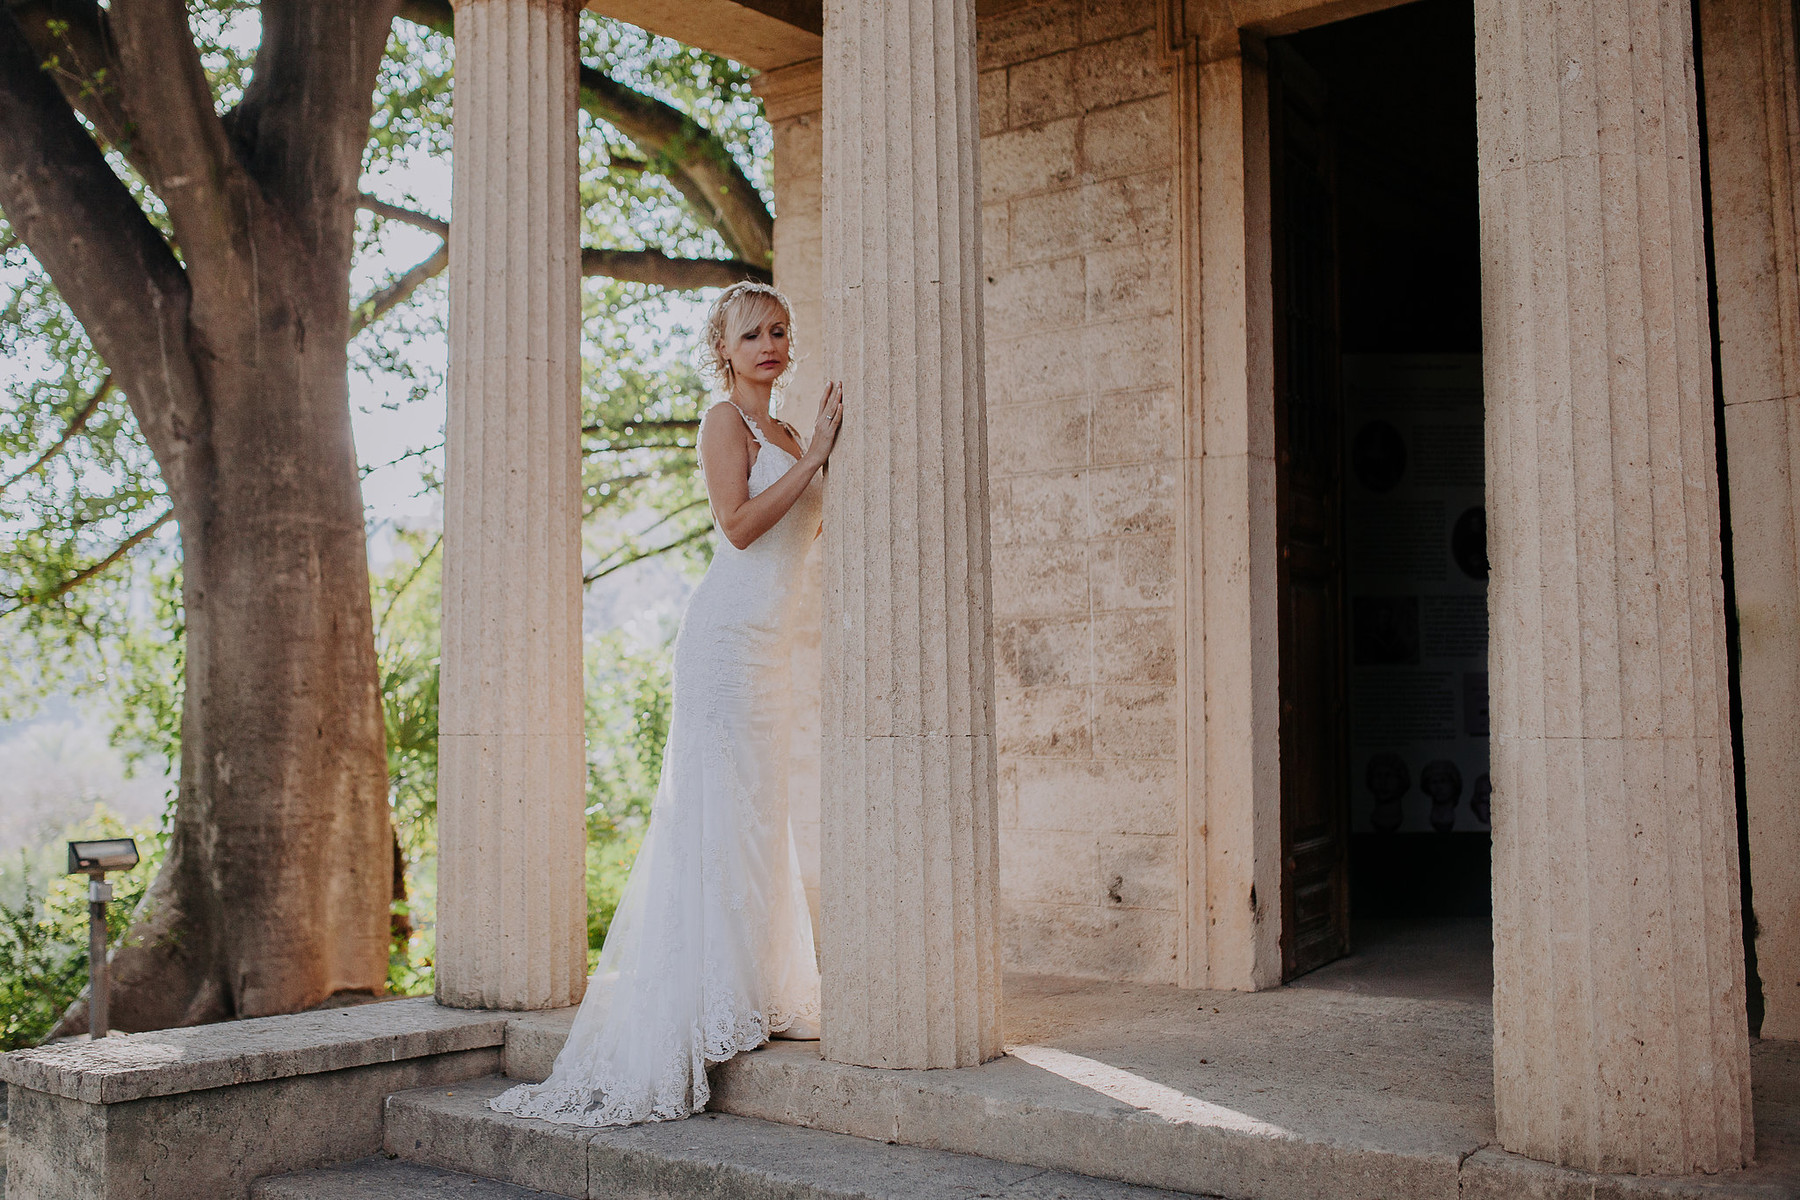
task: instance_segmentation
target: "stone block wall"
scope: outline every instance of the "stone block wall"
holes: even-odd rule
[[[1150,3],[1054,0],[983,15],[978,27],[988,412],[1005,962],[1013,970],[1177,982],[1183,861],[1180,833],[1176,517],[1181,485],[1175,261],[1172,229],[1174,115]]]
[[[1182,880],[1175,536],[1181,477],[1172,159],[1175,128],[1169,76],[1156,42],[1154,6],[1117,0],[1063,0],[1026,4],[983,3],[978,24],[988,421],[1006,966],[1012,969],[1164,982],[1177,981]],[[817,62],[768,71],[757,80],[775,136],[776,280],[794,302],[801,357],[782,414],[807,429],[823,379],[819,344],[820,129]],[[809,610],[793,676],[803,702],[795,724],[789,800],[810,902],[818,920],[819,837],[816,610]]]

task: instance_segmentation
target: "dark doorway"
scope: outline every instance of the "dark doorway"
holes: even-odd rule
[[[1328,89],[1301,56],[1279,43],[1270,46],[1272,258],[1275,337],[1274,420],[1277,457],[1278,600],[1279,604],[1283,955],[1284,978],[1301,974],[1345,954],[1348,948],[1345,775],[1347,759],[1343,617],[1343,545],[1340,390],[1340,319],[1336,137]]]
[[[1486,697],[1486,575],[1473,22],[1468,0],[1428,0],[1269,42],[1282,786],[1284,973],[1289,979],[1350,951],[1351,919],[1482,917],[1490,913]]]

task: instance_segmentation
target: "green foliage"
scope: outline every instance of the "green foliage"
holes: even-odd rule
[[[394,538],[401,552],[389,569],[375,576],[372,588],[377,631],[376,646],[386,729],[390,795],[403,850],[411,860],[435,854],[438,699],[441,536],[432,537],[417,531],[401,530]]]
[[[102,701],[127,756],[178,762],[184,655],[180,552],[165,487],[127,401],[47,276],[0,216],[0,582],[0,721],[29,715],[44,696],[66,692]],[[604,278],[583,283],[584,563],[591,583],[655,555],[703,565],[712,523],[699,478],[695,439],[707,394],[690,358],[700,314],[694,299]],[[372,579],[393,811],[408,888],[394,915],[410,930],[393,949],[391,990],[429,991],[433,948],[439,567],[435,531],[376,527],[371,536],[390,538],[395,558]],[[633,645],[614,635],[590,646],[589,860],[590,944],[603,939],[654,795],[668,716],[668,648]],[[449,217],[447,197],[430,198],[450,147],[452,39],[397,20],[380,70],[362,180],[363,191],[430,216]],[[680,108],[720,140],[767,202],[771,136],[743,66],[583,11],[582,59],[622,83]],[[677,256],[725,256],[725,241],[662,174],[667,164],[585,113],[581,116],[580,193],[584,245],[658,249]],[[396,469],[414,468],[422,491],[439,491],[445,385],[446,298],[443,277],[429,280],[361,332],[349,347],[354,389],[413,421],[423,434]],[[49,1013],[77,954],[85,981],[85,946],[60,940],[57,892],[45,875],[31,901],[0,872],[10,958],[0,959],[0,992],[28,978]],[[197,0],[188,13],[221,112],[240,98],[254,60],[261,15],[252,0]],[[350,306],[360,304],[437,250],[436,237],[395,218],[361,212]],[[105,149],[152,221],[167,232],[161,204],[126,167],[118,146]],[[365,476],[396,464],[363,463]]]
[[[406,863],[407,900],[396,908],[412,924],[408,937],[395,943],[390,960],[389,989],[398,995],[429,992],[434,944],[436,798],[440,575],[440,540],[403,530],[396,535],[397,558],[373,583],[394,821]],[[644,646],[615,631],[588,638],[586,658],[588,936],[591,954],[599,951],[642,838],[658,783],[671,712],[671,647],[666,643]]]
[[[592,971],[621,899],[629,874],[643,839],[643,829],[636,829],[612,838],[598,838],[590,836],[587,847],[586,870],[588,953],[588,970]]]
[[[588,928],[590,955],[596,955],[610,926],[645,829],[658,784],[671,713],[672,646],[635,646],[617,630],[589,640],[586,657],[586,726],[588,731],[587,862]]]
[[[110,875],[116,895],[108,910],[109,945],[118,945],[160,862],[165,844],[163,833],[153,824],[131,829],[100,804],[92,814],[33,855],[22,852],[16,863],[0,866],[0,1052],[38,1044],[87,985],[89,979],[87,877],[67,877],[65,840],[135,835],[143,858],[134,870]]]
[[[398,995],[430,992],[433,980],[436,840],[436,807],[441,537],[400,529],[394,535],[395,561],[372,579],[377,655],[384,715],[390,795],[396,839],[405,865],[405,898],[394,901],[395,939],[390,952],[389,991]]]
[[[616,631],[589,639],[586,651],[586,727],[588,731],[588,818],[591,837],[614,837],[640,827],[647,819],[660,776],[662,757],[671,715],[672,658],[669,646],[644,647],[635,645],[623,634]]]
[[[41,891],[29,882],[16,902],[0,901],[0,1022],[0,1052],[37,1045],[86,984],[89,973],[85,921],[78,931],[50,912]]]

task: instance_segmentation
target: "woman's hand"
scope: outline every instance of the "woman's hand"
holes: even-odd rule
[[[841,426],[843,405],[842,386],[838,381],[827,384],[813,432],[804,455],[822,467],[829,457]]]

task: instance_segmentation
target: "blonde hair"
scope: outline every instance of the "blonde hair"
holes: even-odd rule
[[[787,368],[776,382],[778,387],[791,374],[795,362],[792,311],[788,299],[773,286],[753,280],[743,280],[728,287],[716,298],[707,315],[701,359],[701,371],[721,392],[729,392],[732,385],[732,372],[726,350],[733,339],[755,325],[760,317],[771,308],[778,309],[788,327],[789,361]]]

